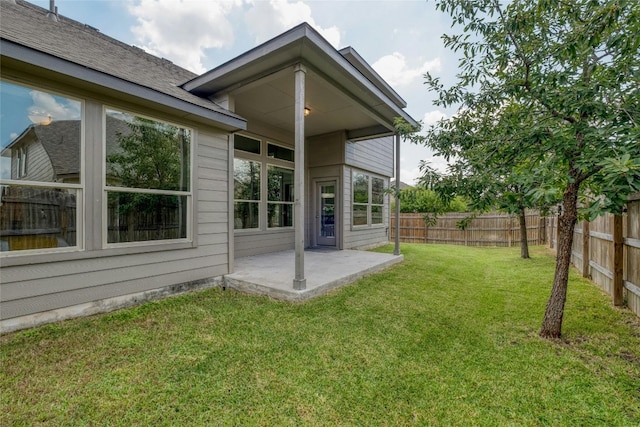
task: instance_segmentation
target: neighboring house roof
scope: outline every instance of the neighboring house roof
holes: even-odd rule
[[[55,121],[48,125],[37,125],[32,127],[31,130],[36,133],[36,138],[43,146],[49,157],[56,176],[69,175],[75,175],[79,173],[80,137],[80,121],[76,120],[65,120],[63,121]]]
[[[0,1],[0,48],[3,64],[14,60],[75,77],[91,83],[182,110],[196,116],[214,120],[225,129],[233,131],[246,128],[246,121],[238,115],[223,108],[207,99],[192,94],[180,87],[182,83],[194,78],[195,74],[168,61],[146,53],[142,49],[125,44],[101,33],[96,29],[60,15],[56,23],[47,17],[48,10],[20,0],[16,0],[16,4],[6,1]]]
[[[9,158],[12,149],[20,145],[23,140],[37,141],[42,145],[49,159],[56,177],[80,174],[80,138],[81,124],[80,120],[62,120],[54,121],[47,125],[29,125],[24,132],[12,141],[0,154]],[[122,135],[127,135],[131,133],[131,129],[125,121],[107,115],[106,120],[108,132],[106,138],[107,156],[116,152],[119,148],[118,138]]]
[[[405,188],[414,188],[413,186],[402,181],[400,181],[399,189],[401,190]],[[393,179],[390,184],[393,187],[395,187],[396,183],[395,179],[394,181]]]

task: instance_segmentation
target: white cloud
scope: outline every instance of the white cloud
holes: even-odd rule
[[[420,168],[416,166],[411,168],[401,168],[400,177],[400,181],[406,184],[414,186],[417,185],[417,179],[422,175],[419,169]],[[401,159],[402,163],[404,159]]]
[[[140,0],[130,3],[128,7],[129,11],[137,20],[137,25],[133,26],[132,31],[141,47],[149,52],[159,56],[168,58],[175,63],[196,73],[202,73],[206,70],[202,63],[205,48],[219,48],[231,45],[234,40],[234,34],[233,27],[228,17],[234,8],[243,5],[243,0],[208,1],[190,0]]]
[[[80,103],[76,101],[57,99],[49,93],[32,90],[29,94],[32,99],[33,105],[28,108],[28,116],[40,117],[44,120],[49,116],[54,120],[65,120],[80,119]]]
[[[442,119],[446,119],[448,117],[446,113],[442,112],[439,110],[434,110],[436,111],[431,111],[424,114],[422,121],[424,126],[424,128],[428,128],[429,126],[434,124],[438,122],[438,121]]]
[[[246,14],[245,19],[248,31],[253,34],[257,43],[263,42],[301,23],[306,22],[319,32],[324,38],[336,48],[340,48],[340,32],[338,28],[334,26],[326,28],[317,25],[312,15],[311,6],[301,1],[277,0],[270,0],[268,1],[258,1],[254,2]]]
[[[404,56],[397,51],[392,54],[383,56],[371,65],[391,86],[405,86],[413,83],[416,79],[420,79],[427,71],[434,72],[439,72],[441,69],[441,62],[439,58],[428,61],[415,68],[410,68]]]

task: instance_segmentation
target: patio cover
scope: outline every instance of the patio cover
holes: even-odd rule
[[[416,126],[416,121],[404,111],[407,103],[350,47],[337,50],[306,22],[267,42],[183,84],[182,88],[192,93],[218,102],[251,122],[262,123],[294,135],[295,163],[295,210],[294,214],[296,263],[294,289],[305,289],[304,266],[304,187],[304,140],[311,136],[344,131],[349,141],[396,134],[393,120],[398,116]],[[396,179],[399,175],[399,137],[396,136]],[[310,113],[305,118],[305,109]]]

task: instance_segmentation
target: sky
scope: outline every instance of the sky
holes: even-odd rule
[[[434,94],[430,93],[424,83],[424,73],[428,71],[446,83],[453,83],[458,61],[455,55],[444,47],[441,38],[442,34],[451,32],[451,18],[435,8],[435,0],[138,0],[57,0],[58,13],[96,28],[104,34],[126,43],[140,47],[157,56],[166,58],[178,65],[197,73],[202,73],[219,65],[303,22],[310,24],[337,49],[351,46],[392,86],[407,103],[406,111],[415,119],[423,122],[426,127],[443,117],[449,117],[454,113],[433,105]],[[428,161],[434,167],[443,171],[447,168],[444,160],[434,156],[426,147],[403,142],[401,148],[401,181],[412,185],[419,175],[419,160]],[[30,1],[44,8],[49,8],[49,0]]]

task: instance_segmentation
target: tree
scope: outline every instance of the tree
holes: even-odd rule
[[[432,190],[420,187],[408,187],[400,190],[399,195],[401,213],[426,213],[437,214],[447,212],[465,212],[467,208],[465,201],[459,196],[445,202]]]
[[[136,116],[132,121],[126,122],[127,130],[116,134],[116,143],[112,153],[107,156],[107,184],[118,187],[157,190],[183,191],[188,190],[190,172],[189,167],[190,145],[189,138],[182,128]],[[177,212],[177,237],[186,237],[187,212],[184,197],[175,195],[169,196],[160,194],[139,192],[112,192],[109,197],[119,208],[121,214],[129,216],[129,232],[134,230],[135,215],[142,213],[151,215],[153,219],[152,225],[146,224],[146,228],[152,227],[156,239],[168,238],[167,233],[163,228],[163,212]]]
[[[640,3],[635,0],[581,0],[570,2],[554,0],[515,0],[504,7],[498,0],[441,0],[436,7],[452,16],[454,24],[462,27],[462,33],[443,36],[445,45],[461,55],[456,83],[446,89],[440,79],[426,74],[428,87],[439,95],[435,105],[447,107],[458,106],[458,112],[453,118],[441,121],[431,128],[425,137],[416,139],[446,156],[474,160],[483,158],[487,174],[497,176],[509,165],[517,166],[520,180],[529,186],[526,194],[536,201],[550,201],[558,197],[562,199],[555,274],[540,333],[541,337],[560,338],[566,298],[574,226],[579,216],[592,218],[605,212],[620,213],[630,193],[640,190]]]

